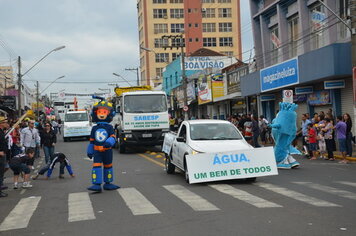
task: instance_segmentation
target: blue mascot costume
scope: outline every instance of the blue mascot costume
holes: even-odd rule
[[[276,117],[272,122],[270,126],[272,129],[272,135],[275,142],[274,151],[277,164],[277,167],[281,169],[287,169],[296,168],[300,165],[290,154],[300,154],[300,152],[294,148],[291,144],[295,138],[297,129],[296,124],[297,115],[295,111],[299,105],[292,103],[281,102],[279,104],[280,110]]]
[[[95,121],[97,125],[92,128],[90,138],[90,143],[87,149],[87,155],[89,158],[93,158],[92,179],[92,186],[87,189],[96,192],[101,192],[102,190],[101,185],[103,181],[105,182],[103,186],[104,190],[114,190],[120,188],[119,186],[112,184],[113,180],[113,176],[112,159],[113,157],[112,148],[115,144],[115,135],[113,127],[108,123],[112,121],[115,112],[111,103],[104,101],[104,98],[93,96],[93,98],[100,99],[101,101],[94,104],[91,115],[94,123]]]

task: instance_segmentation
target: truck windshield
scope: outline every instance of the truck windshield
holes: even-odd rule
[[[167,101],[166,96],[161,94],[151,95],[145,95],[139,94],[141,95],[128,95],[124,97],[124,111],[127,113],[146,113],[163,112],[167,111]]]
[[[67,113],[65,116],[65,122],[74,122],[89,121],[87,113]]]
[[[212,124],[207,123],[205,124],[191,124],[190,129],[190,138],[193,140],[238,140],[242,139],[242,136],[232,124]]]

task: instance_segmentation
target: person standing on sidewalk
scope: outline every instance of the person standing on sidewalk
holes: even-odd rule
[[[3,185],[3,181],[5,169],[6,161],[6,155],[5,155],[7,148],[7,143],[5,138],[5,134],[4,130],[7,124],[7,119],[4,117],[0,117],[0,198],[3,197],[7,197],[8,195],[8,194],[1,191],[6,188]]]
[[[309,147],[309,151],[312,152],[312,156],[311,156],[310,160],[316,160],[317,158],[317,153],[316,155],[317,147],[317,136],[315,128],[314,128],[312,123],[308,124],[308,137]]]
[[[346,132],[347,126],[345,122],[343,122],[342,117],[343,116],[337,116],[336,123],[337,121],[335,128],[337,132],[337,137],[339,145],[339,151],[341,152],[343,160],[338,163],[348,163],[348,161],[346,158]]]
[[[337,149],[336,148],[335,141],[333,135],[333,127],[334,129],[332,122],[330,118],[325,118],[325,127],[320,131],[324,132],[324,136],[326,147],[328,157],[324,159],[326,160],[335,161],[333,152]]]
[[[56,135],[52,129],[50,123],[46,123],[45,126],[44,130],[42,131],[40,135],[41,141],[41,146],[43,146],[43,148],[45,156],[45,160],[46,164],[48,164],[52,161],[54,152],[55,150],[55,144],[57,140]]]
[[[352,137],[353,135],[351,131],[352,129],[352,121],[350,115],[347,113],[346,112],[343,116],[343,120],[346,124],[347,125],[346,132],[346,152],[347,156],[351,157],[352,155],[353,150],[352,149]]]
[[[256,149],[257,148],[261,147],[258,141],[258,139],[260,135],[260,130],[259,126],[258,119],[257,115],[253,115],[252,118],[252,125],[253,141],[253,145]]]
[[[40,142],[40,138],[38,130],[35,127],[34,129],[35,121],[31,120],[28,123],[28,127],[24,128],[21,132],[20,137],[21,146],[25,147],[25,151],[30,148],[36,149],[36,147],[39,147]],[[30,163],[30,167],[33,168],[34,160],[35,159],[32,159],[32,163]]]
[[[307,140],[308,134],[308,125],[312,122],[307,118],[307,114],[303,114],[302,117],[301,128],[302,126],[302,137],[304,154],[306,155],[310,155],[309,153]]]

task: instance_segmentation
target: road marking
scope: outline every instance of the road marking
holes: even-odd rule
[[[91,220],[96,218],[94,212],[91,201],[90,202],[89,193],[87,192],[81,192],[77,193],[70,193],[68,197],[68,221],[71,222],[82,221],[87,220]]]
[[[160,214],[161,212],[148,200],[137,190],[134,188],[122,188],[117,190],[133,214],[134,215],[141,215],[156,214]]]
[[[276,185],[265,183],[254,183],[256,184],[253,184],[258,186],[277,193],[288,197],[314,206],[323,207],[341,207],[341,206],[330,202],[319,199],[309,196],[303,194],[298,192],[281,187],[276,186]]]
[[[340,197],[348,198],[349,199],[356,200],[356,194],[348,191],[335,188],[327,186],[309,182],[292,182],[294,183],[308,187],[314,189],[318,190],[332,194],[336,195]]]
[[[225,184],[215,184],[209,185],[209,186],[223,193],[245,202],[259,208],[267,208],[282,207],[281,205],[271,202],[251,194],[242,190],[237,189],[229,185]]]
[[[32,216],[36,209],[41,198],[42,197],[32,197],[30,198],[22,198],[15,207],[4,220],[0,226],[0,231],[4,231],[9,230],[26,228]]]
[[[151,158],[146,156],[142,154],[137,154],[137,155],[146,159],[149,161],[150,161],[162,167],[164,167],[166,166],[162,163],[152,159]]]
[[[26,189],[22,189],[20,193],[21,195],[25,193],[26,191]]]
[[[165,185],[163,187],[180,199],[191,207],[193,210],[198,211],[208,211],[221,210],[209,202],[205,199],[194,193],[182,186],[178,185]]]
[[[338,183],[351,186],[354,187],[356,187],[356,183],[355,182],[341,181],[336,181],[336,183]]]

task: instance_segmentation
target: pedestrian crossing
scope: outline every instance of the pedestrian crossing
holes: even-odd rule
[[[215,191],[215,194],[222,194],[236,202],[233,207],[239,206],[239,204],[247,204],[258,209],[268,209],[288,207],[288,205],[278,202],[285,198],[300,202],[301,204],[310,205],[314,207],[339,208],[343,207],[342,205],[304,194],[302,189],[298,191],[291,189],[297,186],[301,186],[304,188],[310,188],[322,192],[321,197],[326,193],[342,199],[356,200],[356,185],[354,182],[341,181],[333,183],[341,187],[337,188],[310,182],[293,182],[288,185],[290,188],[279,186],[275,184],[260,182],[255,183],[251,186],[222,184],[206,184],[208,188],[204,188],[204,192]],[[157,191],[162,191],[172,195],[169,199],[170,205],[173,208],[177,206],[177,201],[180,201],[187,205],[192,211],[199,212],[212,212],[223,211],[224,205],[220,197],[213,198],[198,193],[198,189],[191,185],[175,185],[169,185],[157,186]],[[167,209],[151,202],[160,202],[145,196],[145,191],[134,187],[120,188],[114,193],[116,201],[123,201],[133,216],[149,216],[169,214],[161,209]],[[34,196],[20,199],[14,208],[8,213],[0,212],[7,215],[0,224],[0,232],[18,229],[23,229],[28,227],[35,212],[41,205],[42,200],[40,196]],[[67,201],[68,207],[68,223],[84,221],[96,220],[95,209],[95,202],[92,202],[92,196],[87,192],[78,192],[76,193],[69,193]],[[352,187],[353,192],[342,189],[345,185]],[[270,192],[281,196],[280,198],[270,197]],[[264,198],[273,199],[268,200]]]

